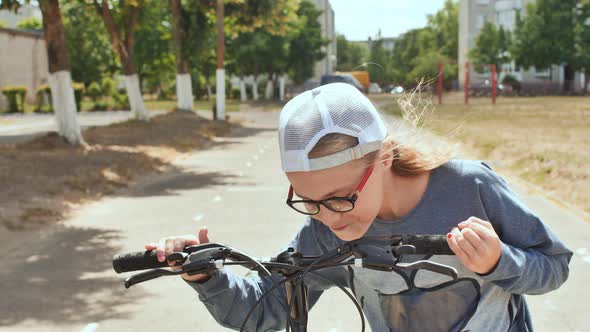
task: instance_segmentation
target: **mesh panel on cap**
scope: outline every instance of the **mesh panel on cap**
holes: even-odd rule
[[[302,105],[293,115],[288,121],[285,127],[285,151],[296,150],[304,150],[315,135],[324,128],[321,116],[316,103],[312,101]]]
[[[328,108],[329,113],[335,125],[358,133],[373,124],[374,120],[374,116],[370,111],[364,96],[360,97],[354,93],[343,94],[330,91],[324,95],[327,104],[330,105]],[[361,94],[357,90],[356,93]]]

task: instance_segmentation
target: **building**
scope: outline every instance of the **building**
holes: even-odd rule
[[[458,52],[459,70],[459,81],[461,86],[464,86],[466,68],[465,64],[469,59],[468,54],[470,49],[474,48],[476,38],[485,22],[490,22],[507,30],[514,31],[516,24],[516,15],[518,11],[523,18],[526,14],[526,5],[536,0],[460,0],[459,27],[459,48]],[[498,78],[499,82],[506,75],[511,75],[523,82],[553,82],[561,84],[567,79],[574,81],[573,87],[576,91],[583,88],[584,75],[580,73],[575,73],[574,77],[565,77],[564,64],[557,64],[546,70],[537,70],[534,68],[525,69],[519,68],[514,63],[503,64],[498,70],[499,75]],[[480,74],[470,70],[471,82],[484,80],[490,78],[490,74]]]
[[[42,84],[47,83],[48,75],[48,65],[46,48],[44,38],[42,32],[0,28],[0,88],[13,85],[28,86],[27,102],[34,103],[37,88]],[[6,105],[5,97],[0,93],[0,108],[4,109]]]
[[[316,63],[314,75],[310,83],[318,86],[322,75],[333,73],[336,67],[337,61],[337,42],[335,28],[335,14],[329,0],[314,0],[313,2],[322,13],[318,19],[321,25],[323,38],[330,40],[330,43],[322,49],[326,56],[321,60]]]
[[[48,66],[46,49],[43,32],[19,30],[15,28],[20,20],[35,17],[41,19],[41,12],[37,6],[29,5],[26,4],[19,7],[16,13],[8,10],[0,10],[0,22],[7,28],[0,28],[0,88],[12,85],[28,86],[27,101],[32,104],[35,100],[36,91],[39,85],[47,83],[48,73]],[[4,96],[0,93],[0,109],[6,108],[6,101]]]

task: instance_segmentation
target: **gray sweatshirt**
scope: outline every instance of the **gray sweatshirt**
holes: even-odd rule
[[[361,304],[367,320],[373,331],[505,331],[516,332],[533,331],[532,321],[523,294],[543,294],[558,288],[567,280],[569,271],[568,265],[573,253],[538,217],[528,209],[502,179],[486,163],[478,161],[453,160],[432,171],[426,191],[417,206],[403,218],[396,220],[375,220],[365,236],[379,236],[397,234],[446,234],[460,222],[474,216],[491,222],[502,242],[502,256],[496,268],[490,274],[482,275],[470,271],[461,264],[457,257],[438,255],[428,257],[413,255],[404,257],[404,262],[426,259],[452,266],[457,269],[460,279],[454,282],[445,276],[422,270],[416,273],[405,275],[414,282],[410,286],[404,277],[392,272],[384,272],[354,267],[337,267],[321,271],[323,275],[350,289]],[[223,269],[215,272],[207,282],[186,282],[199,293],[199,298],[218,322],[225,327],[238,329],[248,311],[261,295],[273,285],[269,277],[256,275],[244,277]],[[308,217],[295,237],[288,245],[307,255],[319,255],[344,243],[319,221]],[[247,325],[247,331],[271,331],[285,329],[286,313],[281,300],[274,294],[266,297],[256,310]],[[325,289],[334,286],[320,277],[311,275],[306,278],[311,306],[315,303]]]

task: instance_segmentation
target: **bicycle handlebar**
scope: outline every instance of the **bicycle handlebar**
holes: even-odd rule
[[[274,286],[260,297],[248,314],[242,325],[242,330],[256,306],[263,298],[283,285],[289,289],[286,304],[290,313],[287,318],[287,332],[290,326],[296,331],[306,331],[307,319],[306,289],[303,283],[304,276],[308,273],[316,275],[315,271],[331,267],[349,265],[383,271],[407,271],[423,269],[449,276],[454,280],[458,278],[457,271],[452,267],[422,259],[411,263],[400,263],[403,255],[454,255],[447,243],[445,236],[428,234],[418,235],[404,234],[378,237],[366,237],[344,243],[340,246],[319,256],[306,256],[290,248],[267,260],[252,257],[238,250],[219,243],[209,243],[185,247],[182,252],[175,252],[167,256],[164,262],[158,262],[155,250],[121,254],[113,256],[113,269],[118,273],[150,269],[125,279],[125,287],[128,288],[135,284],[168,275],[179,275],[185,273],[192,275],[207,273],[221,268],[226,265],[239,265],[269,275],[273,272],[283,275],[285,279],[278,283],[273,280]],[[347,294],[356,306],[362,321],[362,331],[364,331],[364,317],[361,307],[354,297],[343,287],[336,285]],[[174,271],[160,268],[169,266],[167,261],[171,261],[181,268]]]

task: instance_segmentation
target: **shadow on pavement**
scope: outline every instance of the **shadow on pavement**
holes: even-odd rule
[[[0,274],[0,293],[2,297],[0,304],[0,326],[15,325],[27,320],[46,322],[53,322],[57,324],[72,323],[80,323],[118,318],[127,318],[132,313],[129,308],[139,299],[149,296],[140,288],[134,289],[134,296],[127,296],[120,280],[112,278],[111,258],[121,248],[113,245],[120,238],[119,232],[89,228],[87,229],[60,226],[56,226],[51,235],[35,243],[29,243],[23,252],[37,252],[30,257],[20,256],[21,251],[14,252],[7,259],[3,258],[3,268]]]

